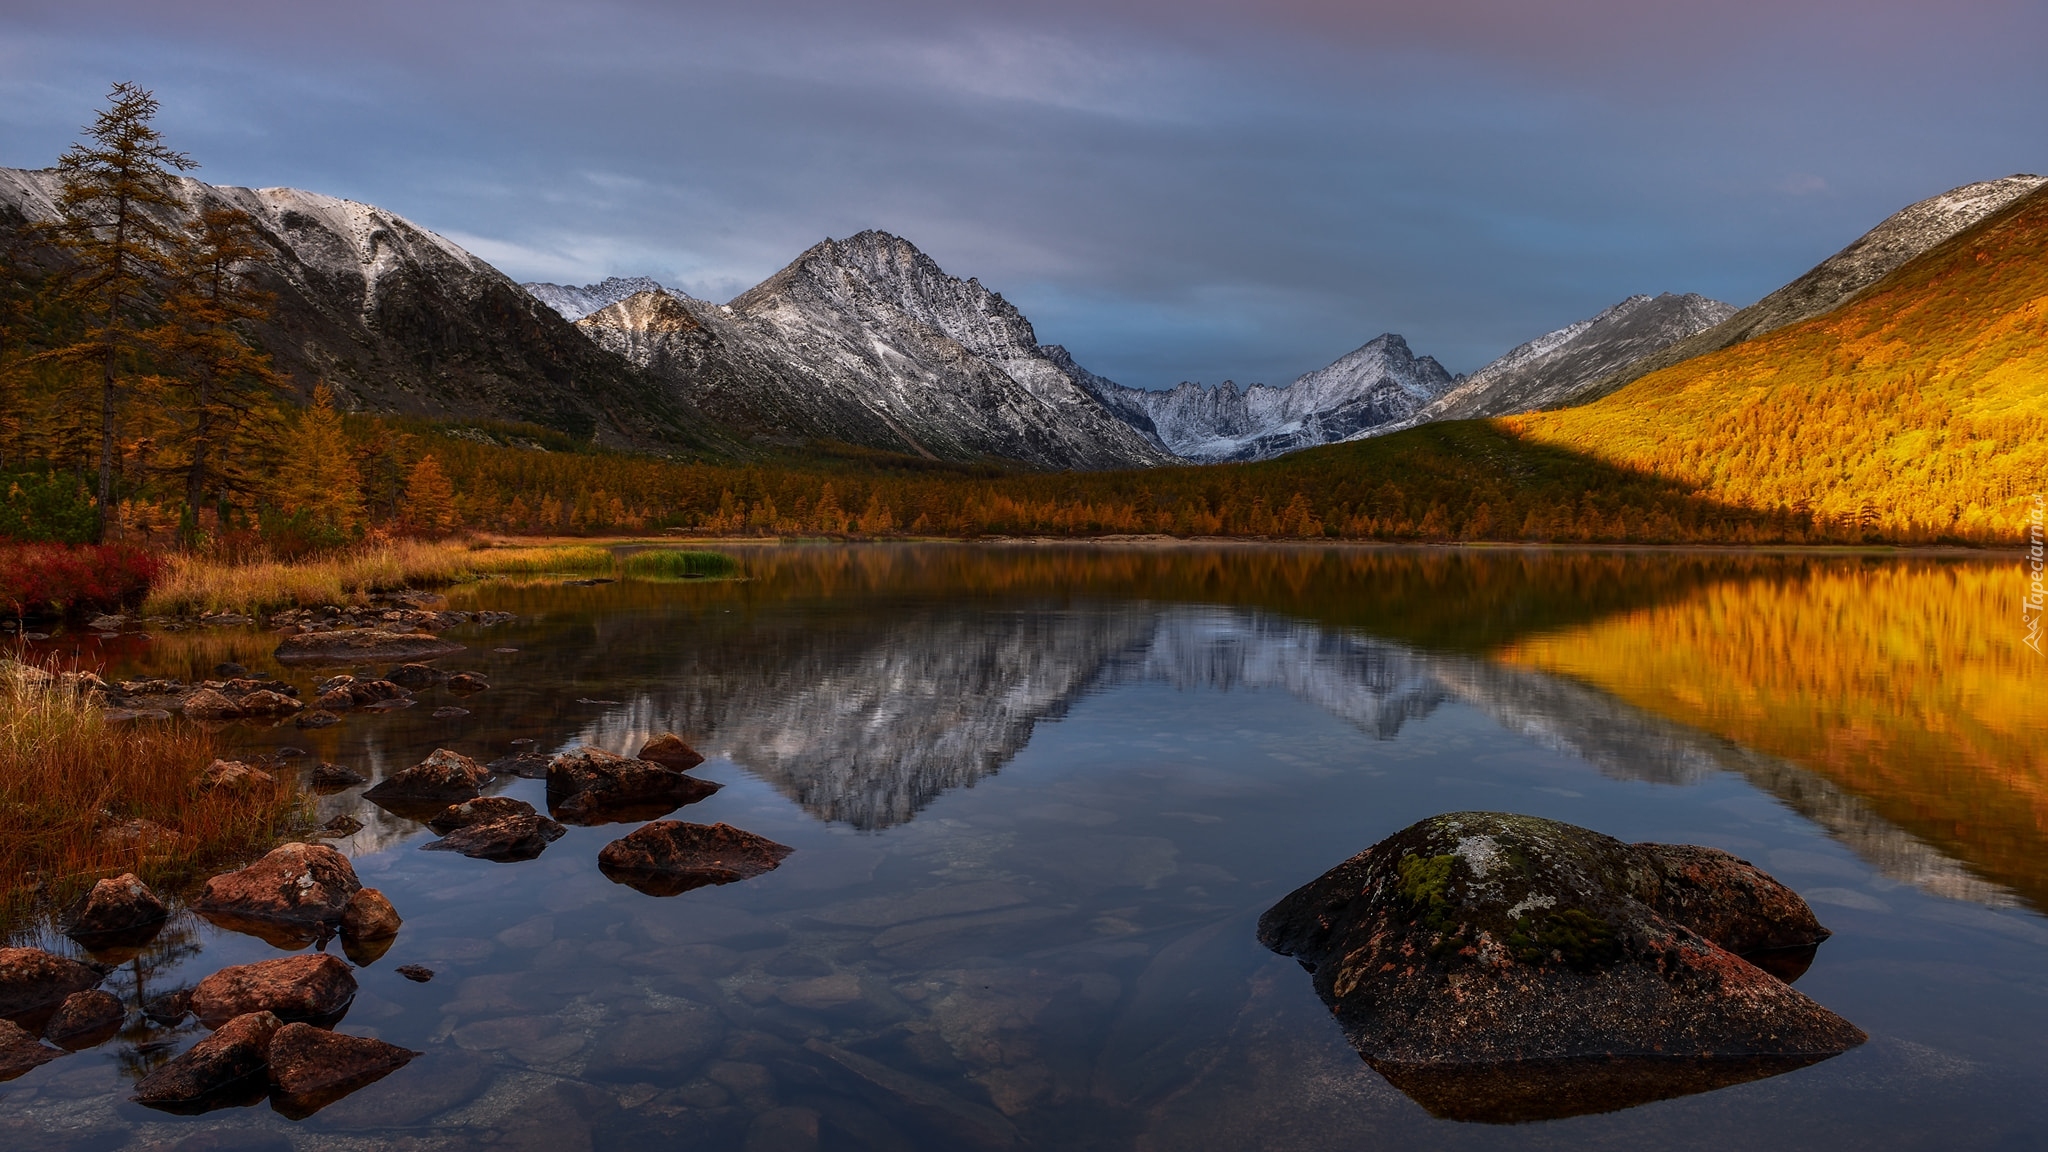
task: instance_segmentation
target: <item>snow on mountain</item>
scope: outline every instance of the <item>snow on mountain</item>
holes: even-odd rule
[[[1733,306],[1694,294],[1664,294],[1658,296],[1634,295],[1592,317],[1545,334],[1514,349],[1465,378],[1457,386],[1408,417],[1355,434],[1354,439],[1391,432],[1437,420],[1466,419],[1531,411],[1563,404],[1589,384],[1636,361],[1725,320],[1737,312]]]
[[[572,322],[638,293],[667,291],[665,286],[647,276],[609,277],[600,282],[579,287],[542,282],[527,282],[519,286]]]
[[[1592,401],[1640,377],[1688,359],[1755,338],[1782,327],[1829,312],[1845,304],[1903,264],[2005,208],[2048,183],[2043,176],[2022,174],[1962,186],[1903,208],[1805,274],[1716,325],[1642,358],[1593,382],[1553,407]]]
[[[1452,388],[1458,381],[1430,356],[1415,356],[1401,336],[1389,333],[1377,338],[1326,367],[1304,375],[1283,388],[1257,384],[1241,389],[1229,380],[1213,388],[1186,382],[1167,392],[1129,388],[1092,376],[1086,383],[1108,407],[1142,430],[1134,415],[1141,414],[1159,441],[1178,456],[1198,461],[1255,460],[1349,438],[1354,434],[1408,417]]]
[[[1080,382],[1091,378],[1060,350],[1038,346],[1032,326],[1015,307],[974,280],[953,278],[906,240],[873,230],[816,245],[769,279],[721,307],[667,290],[632,295],[581,318],[577,326],[599,345],[620,354],[671,386],[682,403],[766,440],[836,441],[948,460],[1000,458],[1054,468],[1100,469],[1161,464],[1173,458],[1147,436],[1118,419]]]
[[[626,447],[696,443],[661,389],[644,382],[631,366],[589,345],[569,324],[485,261],[445,238],[379,207],[298,189],[213,186],[191,178],[174,179],[188,212],[227,206],[246,211],[274,259],[252,277],[276,297],[272,318],[254,333],[276,363],[308,394],[317,380],[330,384],[342,406],[357,410],[531,422]],[[61,180],[56,170],[0,169],[0,221],[53,219]]]

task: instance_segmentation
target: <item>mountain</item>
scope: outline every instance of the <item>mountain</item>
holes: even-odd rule
[[[667,290],[638,292],[584,316],[576,325],[593,343],[630,361],[671,388],[680,404],[772,442],[835,441],[943,460],[1007,460],[1056,469],[1105,469],[1170,463],[1171,454],[1111,413],[1086,385],[1099,379],[1078,368],[1063,349],[1041,347],[1028,320],[1015,307],[974,280],[953,278],[911,243],[886,233],[871,230],[843,240],[826,240],[727,305],[716,305]],[[569,299],[557,286],[538,285],[544,299]]]
[[[1433,357],[1415,356],[1401,336],[1389,333],[1378,337],[1326,367],[1304,375],[1282,388],[1257,384],[1241,389],[1229,380],[1213,388],[1186,382],[1167,392],[1131,388],[1091,376],[1084,381],[1105,406],[1183,458],[1202,462],[1260,460],[1301,449],[1343,440],[1363,431],[1407,418],[1449,391],[1457,381]]]
[[[1586,402],[1611,393],[1634,380],[1692,358],[1714,352],[1826,313],[1846,304],[1902,265],[2048,184],[2048,177],[2022,174],[1965,185],[1902,209],[1810,271],[1712,327],[1641,358],[1591,383],[1576,395],[1555,400],[1550,407]]]
[[[579,287],[545,283],[522,283],[521,288],[572,322],[640,292],[659,292],[665,290],[663,285],[647,276],[609,277],[598,283]]]
[[[254,334],[304,394],[324,380],[348,409],[429,416],[529,422],[621,447],[696,446],[704,439],[666,393],[622,360],[595,347],[567,322],[489,264],[439,235],[374,206],[291,188],[247,189],[178,178],[176,187],[190,210],[229,206],[247,212],[275,261],[253,278],[276,297],[273,317]],[[0,169],[0,224],[53,219],[60,180],[55,170]]]
[[[1465,419],[1532,411],[1564,404],[1588,385],[1677,342],[1731,318],[1737,311],[1733,306],[1694,294],[1678,295],[1667,293],[1656,296],[1634,295],[1592,317],[1557,330],[1519,346],[1465,378],[1455,388],[1403,420],[1361,433],[1370,436],[1436,420]]]
[[[1926,236],[1895,226],[1890,248],[1866,244],[1861,266],[1892,262],[1891,272],[1863,286],[1838,308],[1647,374],[1593,404],[1503,419],[1500,427],[1535,450],[1566,451],[1592,465],[1658,477],[1730,508],[1807,513],[1843,532],[1869,532],[1900,541],[2018,539],[2026,530],[2032,494],[2039,491],[2041,448],[2048,434],[2048,181],[2026,176],[2034,189],[1913,257],[1894,263],[1892,256]],[[1817,298],[1797,283],[1773,297],[1790,300]],[[1839,265],[1825,275],[1838,285],[1855,279]],[[1891,228],[1925,203],[1886,222]]]

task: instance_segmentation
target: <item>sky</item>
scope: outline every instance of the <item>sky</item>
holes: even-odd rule
[[[163,103],[158,125],[212,183],[305,188],[380,205],[463,244],[518,279],[586,283],[611,275],[649,275],[705,299],[728,300],[823,239],[878,227],[910,239],[952,273],[996,289],[1092,370],[1134,386],[1290,380],[1389,330],[1458,373],[1635,293],[1697,292],[1742,306],[1798,275],[1903,205],[1972,181],[2048,169],[2048,0],[1689,0],[1417,0],[1093,0],[1088,3],[956,0],[750,0],[746,3],[374,0],[316,4],[273,0],[0,0],[0,166],[45,167],[77,136],[116,79],[150,87]]]

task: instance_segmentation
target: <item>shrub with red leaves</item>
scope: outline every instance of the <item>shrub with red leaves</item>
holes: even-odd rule
[[[162,560],[155,554],[130,545],[70,546],[48,544],[0,545],[0,615],[27,617],[73,616],[91,612],[108,612],[139,604],[162,569]]]

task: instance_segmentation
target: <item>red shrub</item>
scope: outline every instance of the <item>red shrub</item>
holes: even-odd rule
[[[67,616],[93,611],[110,611],[140,603],[162,568],[159,556],[129,545],[81,546],[30,544],[26,545],[0,545],[0,614],[28,617]]]

